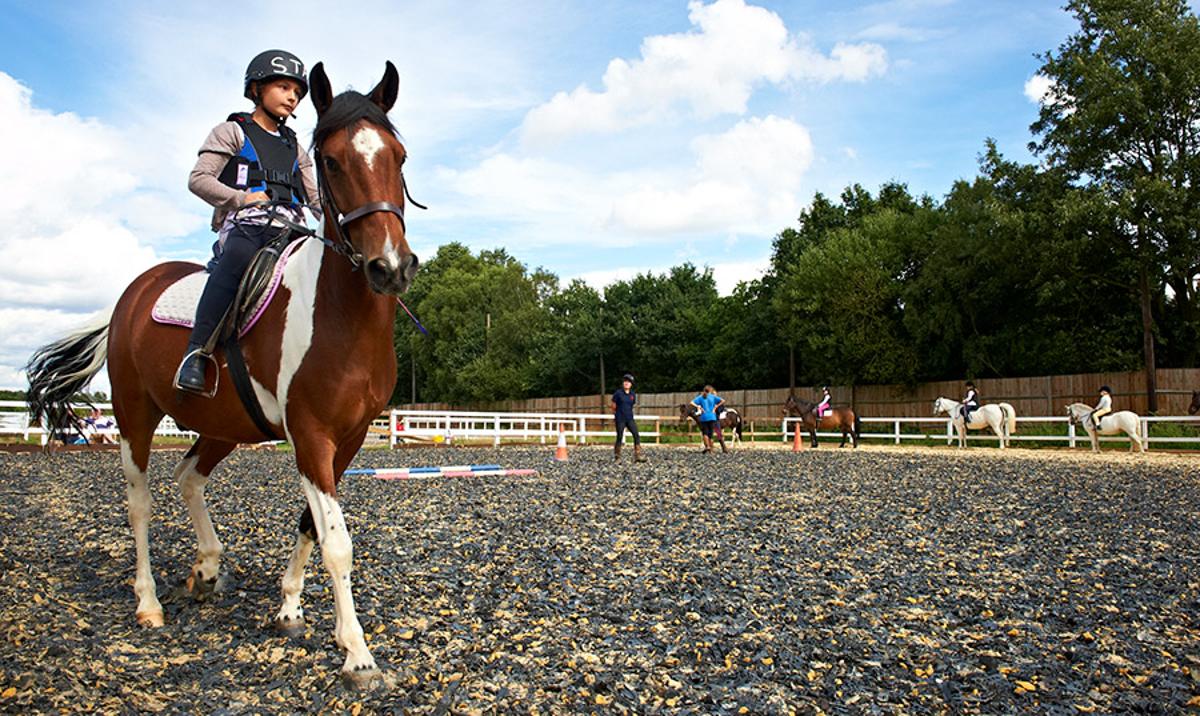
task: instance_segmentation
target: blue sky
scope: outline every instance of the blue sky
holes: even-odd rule
[[[1055,48],[1074,28],[1073,20],[1051,1],[888,0],[883,2],[521,2],[356,3],[350,10],[326,15],[327,2],[258,3],[231,14],[205,3],[0,3],[0,124],[17,129],[16,146],[0,166],[0,217],[11,231],[0,238],[0,387],[21,387],[19,368],[33,348],[116,300],[126,282],[151,264],[168,259],[204,260],[209,249],[208,208],[186,190],[186,175],[206,132],[229,112],[244,108],[240,79],[249,58],[266,47],[290,48],[310,64],[322,59],[336,88],[369,89],[390,59],[401,71],[400,97],[392,114],[411,156],[405,170],[415,197],[431,208],[410,216],[409,241],[426,258],[441,244],[459,240],[476,249],[502,246],[527,264],[597,285],[687,261],[712,267],[722,290],[761,274],[775,233],[792,223],[817,190],[834,195],[849,183],[906,182],[914,192],[943,196],[956,179],[973,176],[985,137],[994,137],[1005,154],[1023,160],[1037,106],[1025,89],[1039,64],[1034,54]],[[293,124],[304,137],[311,128],[313,111],[305,104]]]

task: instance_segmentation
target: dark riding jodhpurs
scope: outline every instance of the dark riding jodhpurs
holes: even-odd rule
[[[634,446],[642,446],[642,436],[637,434],[637,421],[628,417],[618,417],[617,422],[617,445],[620,445],[620,441],[624,436],[625,432],[625,428],[629,428],[629,433],[634,439]]]
[[[256,253],[280,231],[277,227],[240,224],[233,227],[227,236],[221,254],[208,264],[209,276],[197,307],[194,326],[189,340],[191,344],[203,345],[208,341],[216,327],[235,298],[241,280]]]
[[[627,427],[633,438],[635,446],[640,446],[640,436],[636,425],[636,421],[630,418],[618,417],[615,419],[616,427],[616,436],[615,445],[622,445],[624,431]]]
[[[701,421],[699,425],[701,432],[705,437],[712,438],[716,429],[717,429],[719,424],[718,421],[712,420],[714,421]]]

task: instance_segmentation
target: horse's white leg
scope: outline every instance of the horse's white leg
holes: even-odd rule
[[[337,645],[346,651],[347,657],[342,669],[343,676],[356,680],[360,677],[369,677],[376,669],[376,664],[366,645],[362,628],[356,615],[351,588],[352,544],[339,503],[336,498],[320,490],[305,476],[301,480],[307,501],[312,513],[322,551],[323,561],[331,577],[335,601],[335,638]]]
[[[149,557],[148,528],[152,504],[146,471],[137,466],[128,440],[121,438],[122,467],[126,478],[129,522],[134,534],[136,554],[136,572],[134,591],[138,599],[136,618],[140,625],[152,627],[162,626],[164,622],[162,607],[156,596],[156,584],[153,576]]]
[[[1144,443],[1142,441],[1139,428],[1135,427],[1133,430],[1125,430],[1131,439],[1130,450],[1131,453],[1137,451],[1135,447],[1141,449],[1141,453],[1145,451]]]
[[[296,543],[293,549],[281,583],[282,593],[282,605],[275,618],[276,627],[289,634],[297,634],[302,631],[304,624],[304,614],[300,599],[300,595],[303,589],[306,566],[316,543],[316,530],[311,510],[307,507],[301,518]]]
[[[305,569],[316,543],[306,532],[299,532],[282,580],[282,604],[275,618],[276,626],[282,630],[289,632],[298,632],[304,625],[304,614],[300,598],[304,583]]]
[[[211,591],[217,583],[220,558],[223,552],[223,547],[214,529],[204,497],[204,490],[209,477],[197,471],[198,455],[189,454],[176,466],[175,477],[186,505],[197,536],[197,559],[187,580],[188,589],[195,594]]]

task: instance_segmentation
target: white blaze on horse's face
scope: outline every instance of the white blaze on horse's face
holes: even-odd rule
[[[328,171],[327,178],[338,209],[345,215],[363,207],[383,203],[404,207],[405,193],[401,171],[406,155],[404,147],[396,137],[384,129],[364,121],[350,128],[350,132],[333,132],[322,142],[321,151],[338,169]],[[419,262],[407,243],[404,224],[401,217],[389,209],[375,209],[344,224],[344,230],[355,250],[362,255],[365,274],[372,290],[384,294],[400,294],[406,291],[417,271]]]
[[[369,170],[374,170],[375,156],[381,151],[385,149],[385,144],[378,130],[371,126],[362,126],[354,135],[351,141],[353,148],[361,155]]]

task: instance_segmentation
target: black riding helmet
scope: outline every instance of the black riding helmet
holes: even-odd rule
[[[250,62],[246,70],[244,88],[244,96],[249,99],[254,100],[251,90],[251,84],[277,78],[287,78],[298,82],[301,88],[301,99],[308,93],[308,86],[304,64],[298,57],[291,53],[283,50],[269,50],[258,54]]]
[[[625,373],[622,378],[622,382],[627,381],[631,383],[631,385],[635,384],[635,380],[633,374]]]
[[[1100,387],[1099,391],[1103,393],[1109,393],[1111,396],[1111,390],[1108,385],[1104,385]]]

